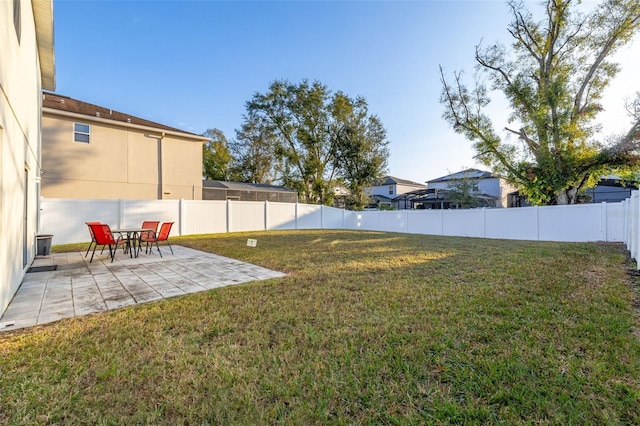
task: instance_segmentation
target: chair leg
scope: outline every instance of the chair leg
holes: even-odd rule
[[[88,254],[91,249],[91,248],[94,243],[94,241],[93,241],[91,242],[90,243],[90,244],[85,255],[85,259],[86,258]]]
[[[156,239],[155,243],[159,253],[162,259],[162,257],[163,257],[158,244],[158,242]]]
[[[111,263],[113,263],[117,249],[117,243],[112,250],[112,245],[109,245],[109,251],[111,259]]]
[[[172,255],[174,254],[171,246],[169,242],[167,241],[169,240],[166,240],[167,244],[169,247],[171,251]]]
[[[97,246],[97,243],[94,247],[94,249],[92,253],[91,260],[90,258],[90,263],[91,263],[94,257]]]

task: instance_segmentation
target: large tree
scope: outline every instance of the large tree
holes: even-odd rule
[[[268,152],[273,156],[261,158],[272,162],[268,176],[297,191],[302,202],[331,204],[333,197],[333,187],[338,179],[346,183],[351,192],[350,205],[354,208],[362,208],[366,203],[365,188],[385,173],[388,154],[386,132],[379,118],[369,113],[366,101],[363,97],[352,98],[339,91],[334,93],[318,81],[311,83],[305,80],[298,84],[277,80],[271,84],[267,93],[256,93],[247,104],[247,111],[242,129],[237,136],[248,147],[259,147],[261,152]]]
[[[474,86],[469,88],[462,82],[462,72],[454,73],[452,81],[447,80],[441,67],[442,90],[441,101],[445,107],[444,118],[460,133],[473,142],[479,160],[512,182],[535,204],[558,204],[577,203],[580,192],[596,183],[601,174],[636,167],[639,161],[640,123],[638,116],[628,134],[607,142],[596,140],[599,129],[594,120],[601,109],[600,102],[603,92],[620,68],[609,59],[620,47],[630,42],[640,25],[640,0],[605,0],[590,13],[583,15],[577,11],[578,0],[545,0],[542,20],[538,21],[522,2],[508,1],[513,20],[507,29],[513,40],[510,51],[499,43],[486,47],[476,46],[477,77]],[[487,113],[487,106],[490,101],[490,90],[501,91],[509,103],[512,113],[505,117],[505,133],[515,135],[517,143],[499,135]]]
[[[243,182],[269,184],[275,183],[278,178],[278,172],[280,168],[280,163],[277,158],[273,149],[275,141],[273,133],[270,129],[264,127],[259,124],[257,119],[248,119],[246,116],[241,128],[242,129],[236,130],[236,140],[230,144],[231,152],[235,159],[232,168],[232,175],[236,177],[236,180]]]
[[[205,179],[220,180],[230,180],[230,165],[233,158],[229,151],[228,142],[223,132],[216,128],[211,129],[207,129],[203,135],[211,139],[203,145],[203,175]]]

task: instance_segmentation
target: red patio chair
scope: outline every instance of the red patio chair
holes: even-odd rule
[[[113,262],[118,245],[123,244],[124,240],[121,238],[114,238],[114,237],[109,226],[105,224],[96,224],[91,224],[87,225],[91,228],[95,240],[95,244],[90,263],[92,262],[97,245],[109,246],[109,254],[111,258],[111,262]]]
[[[91,237],[91,241],[89,246],[85,255],[85,259],[86,258],[93,244],[96,244],[95,237],[92,229],[90,225],[99,225],[102,223],[98,222],[85,222],[88,227],[89,232]],[[103,250],[104,250],[104,245],[101,252],[101,255]]]
[[[172,226],[175,222],[164,222],[160,228],[159,233],[151,235],[145,236],[145,238],[141,237],[141,241],[147,243],[146,252],[149,248],[150,243],[151,245],[151,251],[153,243],[155,244],[161,257],[163,257],[158,244],[159,241],[165,241],[169,247],[172,254],[174,254],[171,246],[168,241],[168,237]]]
[[[143,221],[141,228],[144,229],[150,229],[154,231],[152,232],[141,232],[139,238],[139,242],[142,242],[144,238],[145,240],[150,238],[154,236],[156,233],[160,222],[158,221]]]

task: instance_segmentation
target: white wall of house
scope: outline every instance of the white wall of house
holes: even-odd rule
[[[41,113],[43,81],[38,46],[36,32],[39,20],[35,18],[32,1],[23,0],[18,2],[0,0],[0,195],[0,313],[4,311],[20,284],[35,255],[35,236],[38,230],[40,157]],[[39,12],[43,12],[46,20],[47,10],[52,21],[52,3],[48,1],[34,2]],[[18,25],[14,25],[14,12],[18,17]]]
[[[495,207],[508,207],[508,199],[507,195],[511,192],[517,190],[502,178],[484,178],[482,179],[477,179],[478,193],[484,194],[500,198],[500,205]],[[427,186],[431,189],[450,189],[452,185],[452,181],[439,182],[430,182]]]
[[[516,188],[511,185],[505,180],[501,178],[490,178],[488,179],[480,179],[478,183],[479,192],[490,195],[500,198],[500,207],[508,207],[508,194],[516,190]]]
[[[426,188],[426,184],[425,186],[421,186],[407,185],[400,184],[396,185],[396,194],[393,196],[404,194],[415,190],[422,189]]]
[[[391,198],[395,197],[397,194],[396,186],[397,185],[394,184],[390,185],[381,185],[372,187],[369,192],[370,195],[379,195]]]
[[[372,187],[369,193],[371,195],[379,195],[384,196],[389,198],[393,198],[399,195],[403,194],[419,189],[423,189],[427,186],[419,186],[399,184],[393,184],[389,185],[381,185]]]

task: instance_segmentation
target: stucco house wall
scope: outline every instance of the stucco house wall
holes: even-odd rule
[[[395,196],[396,192],[395,184],[392,184],[388,185],[380,185],[371,187],[368,191],[367,191],[369,195],[381,195],[389,198],[393,198]],[[394,189],[392,189],[393,193],[390,194],[389,188],[390,186]]]
[[[90,104],[53,94],[44,93],[45,107],[43,111],[43,134],[42,153],[43,159],[42,196],[51,198],[154,199],[183,199],[202,200],[202,146],[207,138],[152,123],[136,124],[135,117],[129,123],[110,119],[108,112],[92,116],[59,109],[49,106],[61,101],[68,106],[74,102],[82,104],[83,108]],[[88,125],[90,130],[88,143],[75,141],[74,134],[75,124]]]
[[[469,173],[469,177],[464,177],[467,179],[477,184],[479,194],[486,194],[500,199],[498,207],[508,207],[508,194],[516,190],[515,188],[504,179],[496,176],[488,177],[474,177],[474,174],[490,175],[490,172],[484,172],[470,168]],[[445,179],[450,176],[463,175],[468,171],[463,171],[428,182],[428,189],[451,189],[457,179]]]
[[[40,158],[41,100],[42,89],[55,90],[55,78],[53,57],[53,6],[51,1],[39,0],[22,0],[17,2],[0,0],[0,207],[0,314],[4,311],[19,286],[36,253],[35,238],[38,230]]]
[[[367,193],[372,196],[377,195],[383,196],[389,198],[393,198],[399,195],[419,189],[426,188],[426,185],[397,178],[388,175],[384,181],[367,189]],[[390,186],[392,189],[392,193],[390,193]]]
[[[489,178],[487,179],[479,179],[478,184],[479,192],[482,193],[500,198],[500,203],[501,207],[508,207],[508,194],[513,191],[514,191],[514,187],[507,183],[505,179],[499,178]]]

